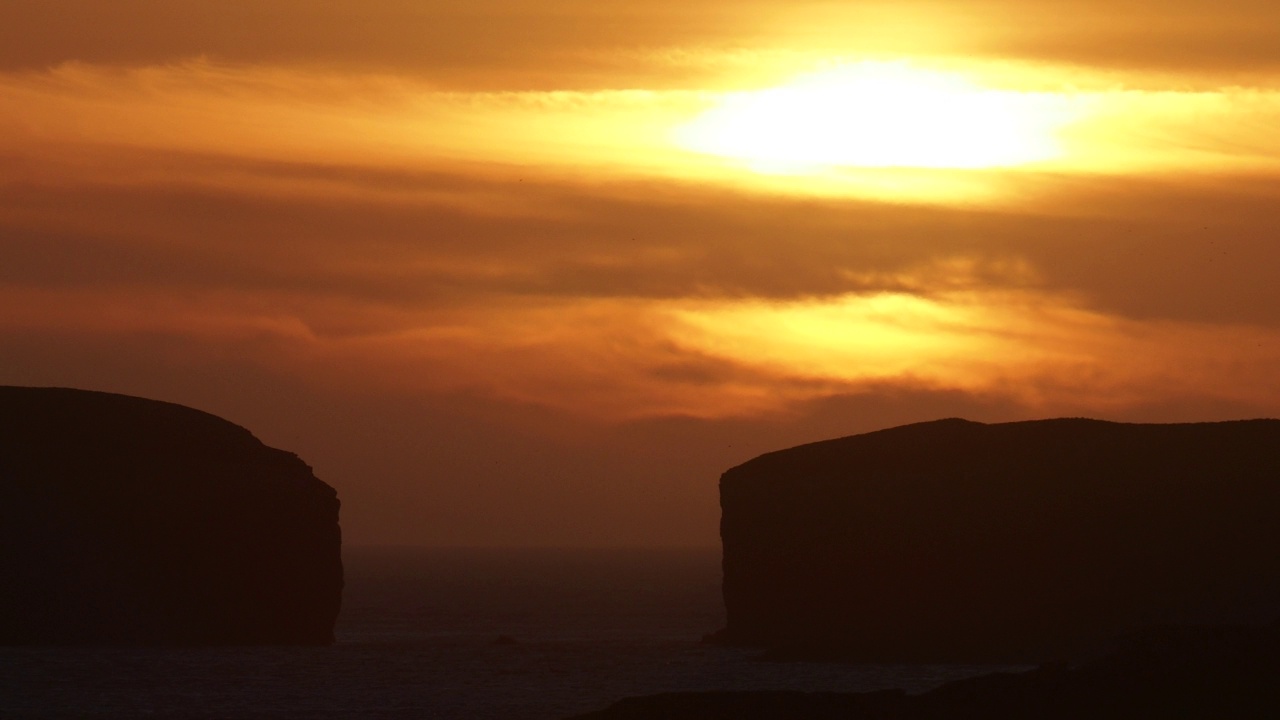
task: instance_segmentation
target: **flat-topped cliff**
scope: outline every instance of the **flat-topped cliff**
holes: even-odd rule
[[[210,414],[173,404],[112,394],[57,388],[0,387],[0,644],[330,644],[343,588],[337,494],[294,454],[265,446],[245,429]]]
[[[1270,623],[1280,611],[1280,420],[1184,424],[1124,424],[1075,418],[989,425],[952,419],[901,427],[769,453],[725,472],[720,481],[727,627],[716,635],[720,641],[765,647],[782,656],[826,656],[878,662],[1034,662],[1095,654],[1116,636],[1157,624]]]

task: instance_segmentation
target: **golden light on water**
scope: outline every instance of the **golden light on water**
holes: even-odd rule
[[[834,167],[970,169],[1017,166],[1054,160],[1064,153],[1056,134],[1072,120],[1072,112],[1062,96],[986,88],[960,74],[916,68],[905,62],[862,62],[804,76],[782,87],[729,94],[722,102],[676,131],[676,141],[688,150],[737,159],[761,172],[800,173]]]

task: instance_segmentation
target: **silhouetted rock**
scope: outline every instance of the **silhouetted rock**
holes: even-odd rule
[[[0,387],[0,644],[330,644],[343,585],[336,492],[295,455],[263,445],[245,429],[209,414],[177,405],[125,396],[67,389]]]
[[[720,641],[768,648],[774,657],[821,657],[874,662],[1030,662],[1087,656],[1104,648],[1108,639],[1153,624],[1266,623],[1280,610],[1280,420],[1150,425],[1067,419],[987,425],[955,419],[900,427],[766,454],[724,473],[721,482],[726,628],[715,636]]]
[[[1280,634],[1273,628],[1221,628],[1189,627],[1153,630],[1132,638],[1114,653],[1076,667],[1056,663],[1023,673],[994,674],[953,682],[922,695],[910,696],[898,691],[852,694],[781,692],[737,692],[680,693],[625,699],[605,710],[580,716],[573,720],[907,720],[1169,720],[1258,720],[1280,717]]]
[[[722,691],[670,693],[624,699],[604,710],[577,716],[569,720],[856,720],[862,718],[900,718],[908,705],[907,695],[898,689],[883,692],[851,694],[839,693],[810,693],[795,691]]]

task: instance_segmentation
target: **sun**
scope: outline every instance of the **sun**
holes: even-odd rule
[[[728,94],[715,106],[676,131],[676,143],[687,150],[737,159],[762,172],[793,172],[836,167],[885,168],[941,168],[964,169],[1009,167],[1053,160],[1063,154],[1055,135],[1071,118],[1054,95],[985,88],[957,73],[921,69],[904,62],[863,62],[804,76],[782,87]]]

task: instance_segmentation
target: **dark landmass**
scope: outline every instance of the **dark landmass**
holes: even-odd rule
[[[209,414],[177,405],[125,396],[68,389],[0,387],[0,644],[331,644],[343,586],[337,494],[295,455],[263,445],[249,431]]]
[[[1098,656],[1113,638],[1158,625],[1266,625],[1280,612],[1280,420],[1152,425],[1065,419],[987,425],[954,419],[900,427],[766,454],[724,473],[721,484],[726,626],[714,640],[764,648],[774,657],[880,662],[1038,663]]]
[[[898,690],[853,694],[782,692],[777,691],[678,693],[626,699],[602,711],[581,715],[572,720],[1119,720],[1248,720],[1280,717],[1280,632],[1275,628],[1159,628],[1127,638],[1119,651],[1077,666],[1047,665],[1025,673],[988,675],[949,683],[926,694],[911,696]]]

